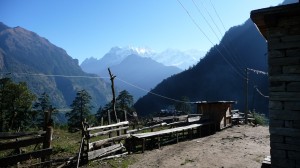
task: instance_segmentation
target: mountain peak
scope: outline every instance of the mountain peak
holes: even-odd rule
[[[9,27],[3,23],[1,21],[0,23],[0,32],[4,30],[11,28]]]

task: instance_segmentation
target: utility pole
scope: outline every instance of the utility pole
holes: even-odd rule
[[[111,82],[111,86],[113,97],[112,103],[113,107],[113,111],[115,115],[116,121],[117,123],[118,121],[116,110],[115,104],[116,104],[115,90],[114,87],[114,79],[116,76],[111,73],[110,68],[108,68],[109,73]]]
[[[245,69],[246,74],[246,78],[245,83],[246,81],[245,86],[245,124],[249,123],[248,122],[248,80],[249,82],[248,75],[248,68]]]

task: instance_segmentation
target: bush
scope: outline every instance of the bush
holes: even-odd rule
[[[267,125],[268,124],[268,120],[265,115],[260,113],[254,112],[253,113],[254,119],[254,123],[260,125]]]

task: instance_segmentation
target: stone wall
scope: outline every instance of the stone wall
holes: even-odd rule
[[[281,167],[300,167],[300,3],[295,4],[251,11],[251,17],[268,43],[269,67],[269,107],[270,125],[271,162],[272,168]]]

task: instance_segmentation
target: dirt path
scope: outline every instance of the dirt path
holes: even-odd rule
[[[151,151],[147,151],[142,154],[134,154],[127,157],[133,157],[136,162],[129,168],[149,168],[158,167],[162,168],[187,167],[210,167],[222,167],[226,168],[230,167],[237,168],[253,168],[257,168],[261,166],[261,163],[265,156],[270,155],[269,138],[269,134],[268,127],[264,127],[260,126],[256,127],[248,126],[234,126],[234,127],[226,129],[213,135],[188,141],[182,142],[172,145],[164,146],[160,149],[155,149]]]

